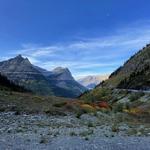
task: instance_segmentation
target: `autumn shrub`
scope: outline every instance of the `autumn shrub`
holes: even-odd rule
[[[68,103],[66,102],[60,102],[53,105],[55,107],[62,107],[66,105]]]
[[[104,101],[100,102],[99,101],[98,105],[100,108],[104,108],[109,109],[110,107],[108,103]]]
[[[95,112],[96,110],[94,107],[88,104],[83,104],[80,106],[84,112],[89,113]]]

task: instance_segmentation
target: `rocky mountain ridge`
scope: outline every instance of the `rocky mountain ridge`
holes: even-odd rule
[[[119,68],[114,72],[110,75],[109,79],[99,85],[105,87],[117,88],[128,89],[145,90],[149,90],[150,88],[150,45],[148,45],[134,55],[127,61],[126,61],[124,65]]]
[[[8,77],[8,79],[38,94],[43,95],[52,95],[64,97],[75,97],[79,95],[87,89],[75,81],[70,72],[67,68],[56,68],[56,69],[52,71],[48,71],[39,67],[37,67],[31,64],[29,60],[26,58],[24,58],[20,55],[17,56],[17,57],[10,59],[6,61],[0,62],[0,72]]]

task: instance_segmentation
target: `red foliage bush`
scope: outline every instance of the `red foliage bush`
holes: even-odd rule
[[[98,103],[98,107],[103,108],[109,109],[110,107],[108,103],[103,101]]]

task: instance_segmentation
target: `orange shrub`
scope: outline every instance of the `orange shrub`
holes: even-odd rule
[[[98,103],[98,107],[102,108],[109,109],[110,107],[108,103],[104,101]]]
[[[93,112],[97,111],[96,110],[94,107],[88,104],[82,104],[80,107],[86,112],[88,113]]]

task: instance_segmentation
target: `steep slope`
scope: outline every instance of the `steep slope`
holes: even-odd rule
[[[50,73],[47,77],[48,80],[54,85],[55,85],[55,87],[54,91],[55,95],[61,96],[62,94],[66,97],[67,96],[71,97],[75,97],[79,96],[79,95],[87,90],[84,86],[80,85],[77,81],[76,82],[68,68],[56,67],[58,68],[56,68],[50,72]]]
[[[52,95],[64,97],[76,97],[86,90],[86,89],[75,81],[72,76],[69,70],[65,68],[66,69],[61,68],[57,68],[51,72],[48,71],[39,67],[32,65],[28,59],[26,58],[24,58],[20,55],[16,57],[11,59],[10,59],[7,61],[0,62],[0,72],[8,77],[9,80],[13,81],[19,85],[21,85],[28,89],[29,89],[34,92],[41,95]]]
[[[79,83],[84,86],[88,88],[88,89],[92,89],[96,86],[102,81],[108,78],[108,76],[106,75],[98,75],[100,76],[96,75],[98,76],[87,76],[83,78],[79,79],[78,80]]]
[[[0,74],[0,90],[4,90],[8,91],[8,90],[12,91],[25,92],[29,92],[29,91],[25,89],[25,88],[18,85],[17,85],[9,80],[7,79],[8,78]]]
[[[52,90],[50,86],[50,84],[47,80],[39,71],[34,68],[27,58],[25,59],[20,55],[7,61],[1,62],[0,65],[0,72],[8,77],[9,80],[13,81],[19,85],[21,85],[28,89],[32,90],[33,92],[38,93],[44,95],[51,94],[49,95],[53,94]]]
[[[74,78],[73,78],[71,73],[68,68],[58,67],[53,70],[52,71],[53,76],[57,77],[56,78],[56,80],[74,80]]]
[[[86,102],[91,103],[95,102],[104,101],[108,102],[111,106],[116,107],[117,111],[121,109],[121,111],[125,109],[130,112],[135,112],[135,111],[147,113],[149,114],[150,103],[149,99],[150,95],[150,45],[148,45],[145,47],[133,56],[122,66],[110,75],[109,79],[101,83],[97,87],[92,90],[81,95],[80,98]]]
[[[101,86],[106,87],[111,87],[127,89],[142,89],[146,90],[150,89],[150,45],[148,45],[145,47],[129,59],[124,65],[119,68],[114,72],[110,75],[109,79],[102,83]]]
[[[45,69],[41,68],[37,66],[35,66],[33,65],[34,68],[40,72],[46,77],[52,74],[52,72]]]

